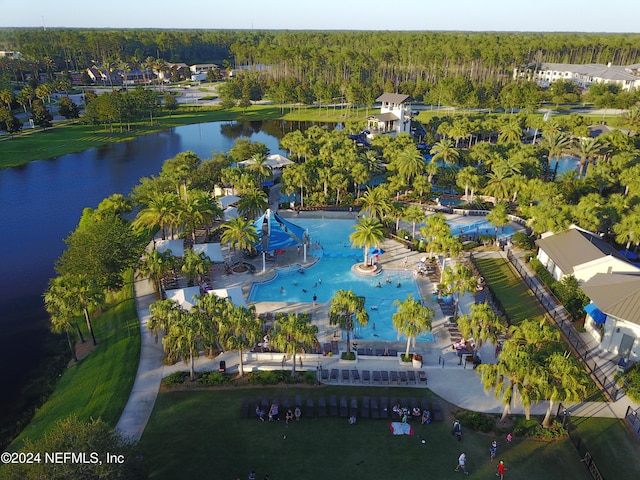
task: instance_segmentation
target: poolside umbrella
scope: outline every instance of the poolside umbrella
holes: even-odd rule
[[[381,248],[374,247],[370,247],[370,254],[373,255],[380,255],[385,253],[385,250]]]

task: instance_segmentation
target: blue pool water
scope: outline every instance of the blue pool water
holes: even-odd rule
[[[417,301],[421,298],[416,282],[411,271],[395,270],[384,270],[381,274],[374,277],[364,277],[353,274],[350,268],[357,262],[363,260],[363,249],[352,249],[348,239],[356,220],[328,219],[306,219],[297,217],[290,219],[296,224],[307,229],[312,243],[322,248],[312,252],[321,258],[316,264],[299,273],[297,267],[286,269],[279,269],[275,278],[267,282],[253,284],[248,298],[248,302],[312,302],[315,294],[319,303],[330,302],[336,291],[351,289],[356,295],[365,296],[365,305],[370,318],[367,327],[359,327],[353,332],[355,338],[364,340],[397,341],[397,333],[393,327],[391,318],[398,308],[392,304],[396,299],[403,301],[411,294]],[[433,341],[433,337],[430,333],[422,337],[418,337],[418,341]],[[382,254],[381,261],[385,260]]]
[[[462,223],[450,222],[451,232],[453,236],[464,235],[486,235],[493,236],[495,233],[495,226],[485,219],[470,223]],[[497,234],[497,238],[510,238],[515,232],[513,228],[509,226],[505,226],[504,229],[499,228]]]

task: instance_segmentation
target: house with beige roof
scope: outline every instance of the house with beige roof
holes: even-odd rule
[[[622,358],[636,362],[640,360],[640,276],[634,275],[598,273],[580,287],[592,302],[584,308],[587,313],[585,327],[601,345],[606,350],[618,355]]]
[[[375,102],[381,102],[381,109],[379,114],[370,115],[367,119],[369,132],[374,135],[387,133],[396,135],[402,133],[410,133],[411,121],[412,116],[410,106],[407,102],[409,98],[409,95],[393,93],[385,93],[377,98]]]
[[[611,273],[640,275],[640,269],[631,263],[613,247],[593,233],[574,227],[563,233],[547,235],[535,242],[539,248],[537,257],[556,281],[561,281],[565,276],[573,275],[581,283],[587,282],[598,273]]]

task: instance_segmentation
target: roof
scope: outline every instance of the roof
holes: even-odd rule
[[[390,112],[385,112],[387,113],[375,114],[371,115],[367,118],[372,119],[373,119],[384,122],[392,121],[396,121],[400,119],[394,114]]]
[[[615,274],[598,273],[580,287],[587,296],[597,305],[600,310],[608,315],[612,315],[619,319],[627,321],[640,325],[640,276],[635,275]]]
[[[266,252],[302,244],[305,233],[304,228],[298,226],[288,221],[281,217],[276,213],[268,209],[265,214],[255,221],[254,225],[258,234],[258,241],[256,245],[257,250]]]
[[[598,64],[585,64],[581,65],[575,64],[551,63],[542,63],[540,67],[540,72],[549,71],[553,71],[568,72],[580,75],[610,80],[621,81],[635,81],[639,78],[629,72],[628,67],[622,66]]]
[[[606,256],[611,256],[626,261],[624,257],[610,245],[595,235],[575,228],[571,228],[567,232],[552,235],[536,241],[537,246],[544,251],[565,274],[571,274],[576,266],[590,262]]]
[[[409,97],[409,95],[393,93],[384,93],[375,100],[378,102],[386,102],[390,103],[399,104],[405,102]]]

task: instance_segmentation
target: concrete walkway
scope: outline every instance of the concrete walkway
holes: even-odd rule
[[[489,392],[485,392],[477,372],[470,366],[460,365],[447,327],[449,322],[436,303],[432,302],[430,293],[432,288],[428,280],[418,277],[421,291],[427,303],[436,313],[432,326],[432,332],[435,338],[435,343],[420,343],[411,351],[423,353],[423,367],[428,379],[427,388],[448,402],[464,409],[488,413],[501,413],[504,405]],[[187,366],[182,362],[169,366],[164,365],[161,341],[156,342],[146,325],[149,319],[149,306],[155,299],[151,282],[144,280],[135,283],[136,304],[141,328],[141,350],[139,367],[129,400],[116,427],[124,435],[134,440],[140,439],[152,412],[162,379],[174,372],[187,370]],[[331,369],[386,370],[407,370],[411,367],[401,365],[397,357],[360,356],[355,364],[343,364],[338,357],[306,354],[301,356],[303,370]],[[615,418],[624,418],[628,406],[639,408],[627,396],[623,396],[615,403],[599,402],[585,402],[566,406],[573,416],[593,416]],[[387,252],[381,262],[384,268],[402,268],[408,258],[407,265],[414,265],[422,254],[411,252],[396,242],[388,240],[384,247]],[[239,363],[238,352],[224,352],[216,358],[199,357],[195,363],[195,369],[200,372],[217,370],[222,359],[230,372],[238,371]],[[262,369],[279,369],[283,368],[282,353],[271,356],[251,354],[244,352],[244,372]],[[212,275],[212,288],[218,288],[240,285],[247,290],[258,275]],[[329,329],[327,320],[328,302],[313,307],[313,319],[319,319],[320,342],[327,341],[335,330],[335,326]],[[265,302],[257,305],[257,312],[311,310],[309,304],[288,304]],[[490,343],[483,345],[480,351],[484,363],[495,363],[495,346]],[[475,300],[471,294],[465,294],[461,300],[461,313],[467,313]],[[549,402],[541,402],[530,409],[533,415],[544,415]],[[404,353],[406,342],[384,342],[384,346]],[[294,249],[282,258],[292,263],[301,262]],[[359,342],[359,348],[375,347],[374,342]],[[522,407],[518,406],[512,409],[512,414],[524,414]],[[283,367],[292,368],[291,359],[287,359]],[[413,388],[425,388],[424,384],[407,385]],[[503,251],[490,254],[503,256]],[[341,350],[346,348],[342,341]]]

